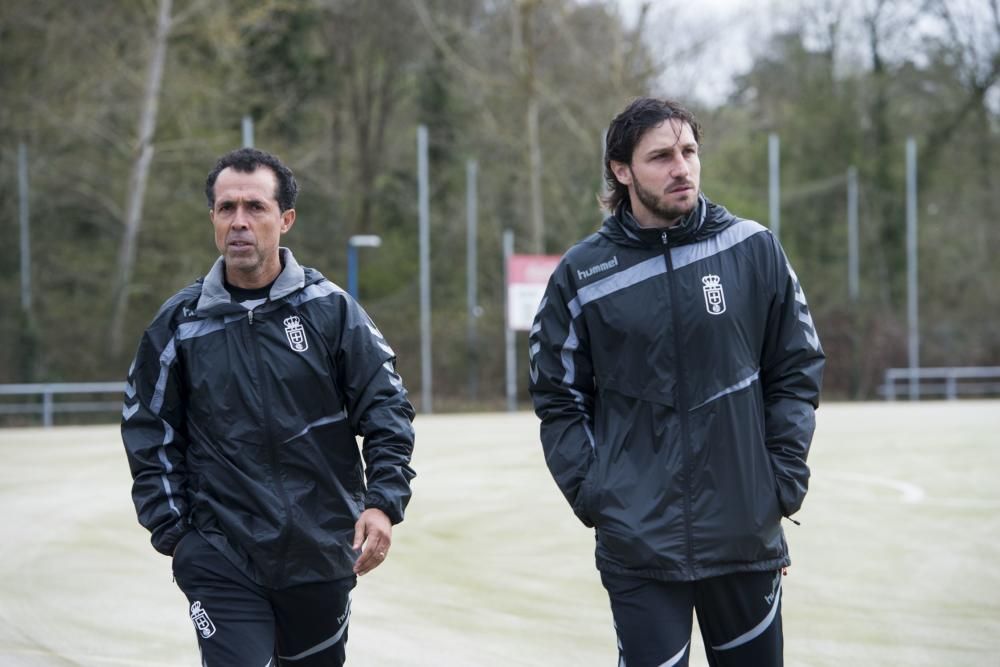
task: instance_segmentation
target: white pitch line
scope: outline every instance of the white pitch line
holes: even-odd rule
[[[932,499],[926,502],[933,506],[960,509],[1000,509],[1000,499],[955,498],[945,498],[941,499]]]
[[[900,492],[902,496],[902,502],[907,503],[918,503],[923,501],[926,497],[926,493],[923,488],[912,483],[894,479],[867,475],[846,473],[828,473],[823,476],[844,481],[849,481],[856,482],[889,488]]]

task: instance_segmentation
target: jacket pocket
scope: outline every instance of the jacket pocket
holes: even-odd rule
[[[577,517],[588,527],[594,527],[596,524],[595,519],[598,513],[594,511],[596,506],[595,497],[597,494],[598,487],[595,482],[595,478],[597,473],[597,457],[592,457],[590,466],[585,476],[578,489],[572,508]]]
[[[184,533],[175,546],[171,559],[171,564],[172,574],[175,580],[187,569],[187,563],[190,559],[190,551],[194,542],[201,539],[196,530],[193,528]]]
[[[771,513],[775,515],[779,521],[782,516],[787,516],[784,503],[782,502],[780,488],[776,477],[774,473],[774,463],[768,454],[767,458],[770,465],[771,473],[768,477],[768,483],[770,486],[771,492],[770,496],[773,500],[773,504],[770,509]]]

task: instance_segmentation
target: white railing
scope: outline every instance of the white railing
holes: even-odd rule
[[[884,382],[879,391],[888,400],[895,400],[899,397],[907,397],[911,400],[918,400],[922,397],[943,397],[949,400],[956,400],[961,396],[1000,396],[1000,367],[935,367],[933,368],[890,368],[886,370]]]
[[[0,401],[0,415],[25,414],[40,414],[44,427],[52,427],[55,413],[112,412],[121,412],[125,382],[93,382],[89,383],[41,383],[0,385],[0,397],[11,396],[29,397],[29,401],[11,402]],[[116,394],[116,401],[79,400],[71,401],[55,400],[58,395],[107,395]]]

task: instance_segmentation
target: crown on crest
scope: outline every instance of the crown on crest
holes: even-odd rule
[[[702,277],[702,281],[705,287],[715,288],[721,286],[721,279],[719,276],[712,274]]]
[[[293,315],[284,319],[283,322],[286,328],[292,329],[301,327],[299,316]]]

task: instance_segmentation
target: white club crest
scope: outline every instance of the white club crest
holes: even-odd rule
[[[291,349],[298,352],[304,352],[308,350],[308,342],[305,335],[305,331],[298,316],[293,315],[283,320],[285,326],[285,330]]]
[[[709,314],[716,315],[720,315],[726,311],[726,304],[720,276],[710,274],[706,276],[702,277],[704,295],[706,308]]]
[[[195,601],[191,606],[190,611],[190,615],[196,629],[203,638],[207,639],[215,634],[216,629],[207,612],[203,609],[200,601]]]

